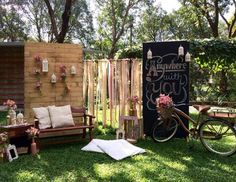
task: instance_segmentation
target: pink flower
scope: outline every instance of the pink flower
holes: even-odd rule
[[[60,67],[60,71],[63,73],[66,73],[66,66],[65,65],[61,65]]]
[[[41,83],[42,82],[38,81],[36,83],[36,87],[38,90],[41,86]]]
[[[37,54],[34,58],[34,59],[36,63],[37,64],[41,64],[42,58],[38,55]]]
[[[156,101],[157,107],[161,107],[168,108],[173,106],[173,102],[172,98],[169,97],[169,95],[161,94],[160,94],[159,98],[156,99]]]
[[[14,101],[10,99],[7,100],[7,101],[3,103],[3,105],[8,107],[8,109],[13,108],[11,109],[16,109],[17,107],[15,101]]]
[[[39,135],[39,130],[38,129],[34,127],[30,127],[30,128],[25,131],[29,134],[27,135],[31,136],[33,139],[38,133]]]

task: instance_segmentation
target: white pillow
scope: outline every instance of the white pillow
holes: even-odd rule
[[[81,149],[81,150],[86,151],[90,151],[94,152],[105,153],[111,157],[116,160],[120,160],[125,158],[131,156],[142,153],[146,152],[145,151],[144,149],[137,147],[131,144],[125,140],[124,139],[116,140],[107,140],[93,139],[90,143]]]
[[[39,121],[39,128],[41,129],[50,128],[52,125],[49,114],[48,109],[48,107],[41,107],[37,108],[33,108],[34,113],[36,117]]]
[[[123,139],[118,139],[120,140],[111,140],[111,141],[106,143],[104,142],[99,143],[98,146],[99,148],[111,157],[116,160],[121,160],[127,157],[142,153],[146,152],[145,151],[144,149],[137,147],[131,144],[127,141]]]
[[[63,127],[68,126],[73,126],[75,125],[73,119],[70,105],[65,105],[67,106],[62,106],[58,107],[54,106],[50,106],[48,107],[50,116],[52,123],[52,127],[55,128]]]
[[[102,140],[98,139],[93,139],[92,141],[81,149],[83,151],[89,151],[93,152],[104,153],[97,145],[97,143],[102,142]]]

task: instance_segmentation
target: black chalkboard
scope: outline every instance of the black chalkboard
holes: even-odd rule
[[[185,62],[184,57],[178,57],[178,49],[180,45],[184,48],[184,56],[189,50],[189,43],[185,41],[177,41],[175,42],[162,42],[144,43],[143,46],[143,109],[144,129],[144,133],[149,136],[151,135],[153,124],[157,120],[158,116],[156,109],[155,100],[161,94],[169,94],[172,98],[176,106],[187,114],[189,114],[189,107],[188,109],[189,101],[189,63]],[[180,127],[176,135],[178,137],[186,137],[187,133]],[[150,49],[152,53],[152,59],[147,59],[147,53]],[[188,121],[182,118],[187,128],[188,126]]]

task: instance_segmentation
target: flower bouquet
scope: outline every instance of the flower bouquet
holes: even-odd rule
[[[160,95],[156,100],[157,110],[159,114],[160,114],[163,119],[167,119],[171,118],[173,110],[173,105],[174,107],[173,101],[171,97],[168,96],[170,95],[161,94]]]
[[[6,123],[11,125],[12,123],[13,125],[16,124],[16,113],[15,111],[17,107],[16,102],[14,100],[8,99],[7,101],[2,104],[5,106],[7,106],[8,112],[8,117],[7,115],[8,121],[8,123]]]
[[[35,136],[39,134],[39,130],[38,129],[34,127],[30,127],[30,128],[26,130],[26,132],[32,139],[34,142],[34,138],[37,137]]]
[[[137,95],[134,96],[130,98],[128,98],[129,103],[130,105],[130,109],[136,109],[136,104],[139,103],[139,99]]]

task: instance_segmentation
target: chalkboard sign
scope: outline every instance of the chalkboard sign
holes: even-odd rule
[[[144,43],[143,46],[143,109],[144,131],[145,134],[150,136],[152,131],[153,124],[157,120],[158,116],[156,109],[155,99],[161,94],[169,94],[172,98],[177,108],[183,111],[187,114],[189,114],[188,108],[189,100],[189,63],[185,61],[184,56],[180,56],[178,54],[179,47],[182,46],[184,49],[184,55],[189,51],[189,43],[185,41],[177,41],[175,42],[166,42]],[[180,127],[179,128],[176,135],[178,137],[186,137],[187,133]],[[188,120],[182,118],[187,128],[188,126]],[[152,54],[151,58],[147,59],[147,55],[148,51]]]

